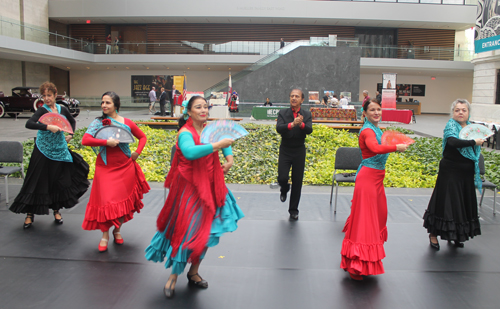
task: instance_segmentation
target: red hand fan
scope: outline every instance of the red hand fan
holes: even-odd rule
[[[387,145],[394,146],[400,144],[404,144],[409,145],[415,142],[414,140],[404,134],[400,133],[400,132],[388,130],[383,133],[382,138],[382,145]]]
[[[63,116],[57,113],[54,113],[50,112],[52,113],[47,113],[43,115],[39,118],[39,122],[48,125],[53,125],[59,127],[62,131],[70,133],[74,133],[72,128],[68,120]]]

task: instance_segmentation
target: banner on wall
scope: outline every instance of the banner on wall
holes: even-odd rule
[[[395,73],[384,73],[382,74],[383,79],[382,86],[383,89],[395,89],[396,85],[396,78],[397,74]]]
[[[396,109],[396,102],[397,96],[396,83],[397,73],[382,73],[382,100],[381,104],[382,108],[391,109]]]
[[[500,34],[497,27],[500,22],[500,5],[498,4],[498,0],[478,0],[477,9],[475,30],[474,31],[474,37],[475,53],[479,53],[494,50],[500,49]]]
[[[396,89],[383,89],[382,96],[382,100],[381,105],[383,109],[396,109]]]
[[[172,89],[173,81],[174,76],[168,75],[150,75],[148,76],[131,76],[131,96],[136,99],[144,98],[149,100],[149,93],[154,86],[155,88],[158,99],[160,95],[161,86],[163,87],[168,91]],[[140,100],[134,100],[134,102],[140,102]]]
[[[425,85],[420,85],[412,84],[411,87],[412,85],[411,95],[414,96],[425,96]]]

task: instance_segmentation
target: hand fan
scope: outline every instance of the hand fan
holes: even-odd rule
[[[478,124],[470,124],[461,129],[459,136],[460,139],[470,140],[471,139],[485,139],[493,135],[494,133],[489,129],[486,126]]]
[[[389,145],[394,146],[400,144],[404,144],[409,145],[415,142],[414,140],[404,134],[401,133],[396,131],[388,130],[383,133],[382,138],[382,145]]]
[[[239,138],[249,134],[242,126],[231,120],[218,120],[211,123],[205,127],[201,135],[200,141],[203,143],[210,143],[217,142],[225,138],[229,138],[235,140]]]
[[[70,133],[74,133],[70,123],[69,122],[63,115],[56,113],[55,113],[50,112],[43,115],[39,118],[39,122],[48,125],[53,125],[59,127],[62,131]]]
[[[119,140],[120,143],[132,143],[134,142],[134,138],[132,134],[126,130],[121,128],[117,126],[109,125],[110,126],[105,126],[97,131],[95,137],[95,138],[100,139],[114,139]]]

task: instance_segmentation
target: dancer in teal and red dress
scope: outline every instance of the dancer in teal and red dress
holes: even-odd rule
[[[405,151],[408,145],[400,144],[393,146],[381,145],[382,132],[378,127],[382,114],[381,104],[376,99],[372,99],[363,106],[363,114],[365,118],[365,123],[360,131],[359,144],[363,159],[356,176],[350,215],[347,220],[344,227],[345,237],[342,244],[341,253],[342,257],[340,267],[349,273],[353,280],[363,280],[362,276],[383,274],[384,270],[382,260],[385,256],[383,245],[387,238],[387,202],[383,183],[385,176],[385,165],[390,152]]]
[[[147,137],[137,126],[134,122],[119,115],[120,99],[115,92],[106,92],[102,97],[101,107],[103,115],[95,119],[88,128],[82,139],[82,144],[86,146],[93,146],[97,154],[95,173],[90,196],[82,226],[83,230],[100,230],[104,233],[97,249],[101,252],[107,251],[109,238],[109,229],[113,226],[114,243],[120,245],[124,243],[121,233],[122,224],[132,219],[135,212],[140,212],[144,205],[142,201],[143,195],[148,192],[150,188],[140,167],[136,161],[147,142]],[[94,137],[100,128],[108,125],[116,126],[131,133],[140,140],[137,149],[132,153],[127,143],[121,143],[115,139],[98,139]]]
[[[157,231],[146,251],[146,258],[151,261],[162,262],[166,258],[165,268],[172,267],[172,272],[164,288],[164,293],[167,298],[173,297],[177,278],[184,270],[188,262],[192,264],[187,274],[190,285],[202,288],[207,288],[209,283],[198,274],[199,267],[208,247],[217,245],[222,234],[236,230],[238,220],[244,216],[231,192],[227,188],[224,181],[224,176],[233,164],[233,158],[230,146],[234,140],[226,139],[210,144],[200,144],[200,136],[208,117],[208,105],[204,98],[196,96],[183,103],[185,116],[179,119],[179,132],[177,140],[175,154],[172,160],[172,165],[165,182],[165,187],[169,187],[169,194],[162,210],[157,218]],[[218,152],[221,148],[227,161],[221,166]]]

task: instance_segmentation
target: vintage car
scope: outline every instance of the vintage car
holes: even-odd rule
[[[42,107],[44,103],[38,91],[38,87],[16,87],[12,89],[12,96],[5,96],[1,90],[0,93],[0,118],[6,116],[15,117],[23,112],[35,112],[38,108]],[[64,95],[58,95],[56,98],[56,103],[68,108],[72,116],[75,117],[79,115],[80,111],[79,104],[80,104],[78,100],[69,98],[64,92]]]

